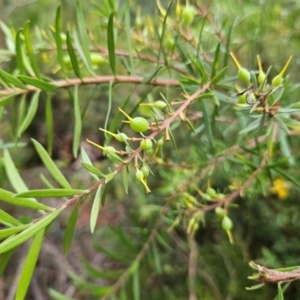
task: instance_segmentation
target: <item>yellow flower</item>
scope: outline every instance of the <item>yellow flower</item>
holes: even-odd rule
[[[283,200],[287,198],[289,193],[288,191],[289,187],[289,183],[280,178],[278,178],[273,181],[273,185],[270,189],[270,192],[274,194],[277,194],[279,198]]]

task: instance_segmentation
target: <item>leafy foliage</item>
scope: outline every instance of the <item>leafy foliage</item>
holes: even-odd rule
[[[277,271],[280,265],[299,265],[297,244],[289,241],[287,235],[278,234],[280,229],[295,238],[300,222],[296,194],[299,189],[296,146],[298,142],[300,101],[295,100],[299,86],[291,82],[287,74],[292,66],[290,52],[278,68],[265,67],[277,60],[271,55],[267,57],[265,44],[271,46],[273,42],[261,38],[277,29],[275,24],[249,31],[261,8],[245,0],[252,17],[247,19],[244,11],[231,23],[225,17],[223,11],[235,14],[227,1],[217,1],[210,6],[198,1],[190,2],[171,1],[166,5],[157,0],[156,16],[142,16],[139,7],[133,9],[130,2],[105,0],[91,7],[98,25],[91,28],[83,9],[83,2],[75,2],[76,27],[65,27],[63,6],[58,7],[50,30],[32,26],[28,20],[20,30],[1,23],[9,53],[1,51],[0,90],[1,150],[0,173],[0,200],[13,209],[0,209],[0,275],[5,274],[16,249],[32,239],[19,279],[16,299],[25,299],[48,231],[58,223],[62,214],[66,217],[62,246],[64,253],[69,253],[78,229],[76,225],[88,201],[92,202],[88,223],[95,242],[95,251],[105,258],[105,264],[95,266],[92,261],[83,259],[85,273],[80,276],[74,272],[67,274],[75,292],[71,298],[60,290],[48,289],[52,299],[131,299],[187,299],[226,299],[261,299],[261,294],[246,290],[249,260],[255,260],[273,270],[250,262],[256,273],[248,279],[263,283],[278,282],[277,289],[267,284],[262,288],[265,298],[277,296],[281,300],[294,288],[288,281],[297,279],[298,266],[291,270]],[[114,226],[99,225],[103,211],[121,206],[123,211]],[[20,172],[19,166],[30,169],[30,163],[44,165],[43,174],[33,180]],[[58,134],[63,131],[73,132],[70,140]],[[16,208],[28,208],[21,217]],[[292,10],[287,18],[294,20]],[[256,63],[247,57],[256,57]]]

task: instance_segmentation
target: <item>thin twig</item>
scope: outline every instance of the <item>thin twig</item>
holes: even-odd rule
[[[162,222],[163,218],[166,213],[168,209],[168,205],[166,204],[165,204],[161,211],[159,216],[153,229],[142,249],[136,257],[135,259],[127,269],[119,278],[112,288],[105,296],[100,299],[103,300],[107,300],[114,294],[119,290],[126,281],[130,275],[132,271],[131,270],[133,265],[135,265],[141,262],[141,261],[147,253],[148,250],[151,244],[157,236],[158,230]]]
[[[188,239],[189,243],[190,252],[189,259],[189,270],[188,274],[189,274],[188,280],[189,282],[189,300],[197,300],[196,291],[196,281],[197,267],[198,247],[196,242],[193,236],[189,235]]]

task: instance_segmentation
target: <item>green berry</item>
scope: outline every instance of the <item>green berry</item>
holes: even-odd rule
[[[155,101],[153,104],[153,107],[160,109],[164,109],[167,105],[164,101],[160,100],[157,100],[159,101]]]
[[[223,229],[223,230],[228,231],[230,231],[233,227],[233,223],[231,219],[227,216],[223,216],[225,217],[222,220],[221,225]]]
[[[225,210],[224,209],[220,207],[216,207],[215,209],[215,213],[220,217],[224,217],[225,215]]]
[[[137,169],[136,172],[136,177],[139,181],[143,181],[144,177],[144,174],[141,170]]]
[[[129,139],[127,135],[124,133],[117,133],[119,134],[115,135],[115,139],[120,142],[123,142]]]
[[[104,64],[105,62],[105,58],[99,53],[91,53],[91,60],[94,65],[98,65],[99,66]]]
[[[214,189],[210,187],[208,189],[207,187],[206,194],[208,194],[210,197],[215,198],[217,194],[215,190],[216,189]]]
[[[282,80],[282,75],[280,74],[276,76],[275,76],[272,81],[272,86],[275,87],[279,86],[281,84]]]
[[[250,84],[250,76],[251,78],[250,72],[246,69],[241,67],[241,68],[238,69],[238,75],[237,75],[239,80],[244,83],[248,85]]]
[[[141,169],[142,173],[143,171],[144,177],[145,178],[147,178],[148,177],[150,173],[149,168],[145,165],[143,165]]]
[[[151,140],[149,139],[144,139],[140,142],[140,146],[142,150],[146,151],[152,149],[153,144]]]
[[[137,118],[132,118],[130,121],[130,127],[133,131],[138,132],[143,132],[149,129],[149,124],[147,120],[145,118],[141,117],[135,117]]]
[[[263,83],[266,77],[266,74],[264,72],[260,72],[258,76],[258,83],[261,84]]]
[[[164,142],[164,139],[162,138],[160,138],[157,143],[157,147],[162,147]]]
[[[182,11],[182,17],[184,24],[188,26],[192,24],[193,21],[196,14],[196,10],[194,6],[190,5],[186,5]]]

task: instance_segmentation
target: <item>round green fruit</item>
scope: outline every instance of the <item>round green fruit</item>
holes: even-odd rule
[[[137,117],[130,120],[130,128],[135,132],[143,132],[149,129],[149,124],[147,120],[145,118],[141,117]]]
[[[152,149],[153,144],[151,140],[149,139],[144,139],[140,142],[140,146],[142,150],[146,151]]]

